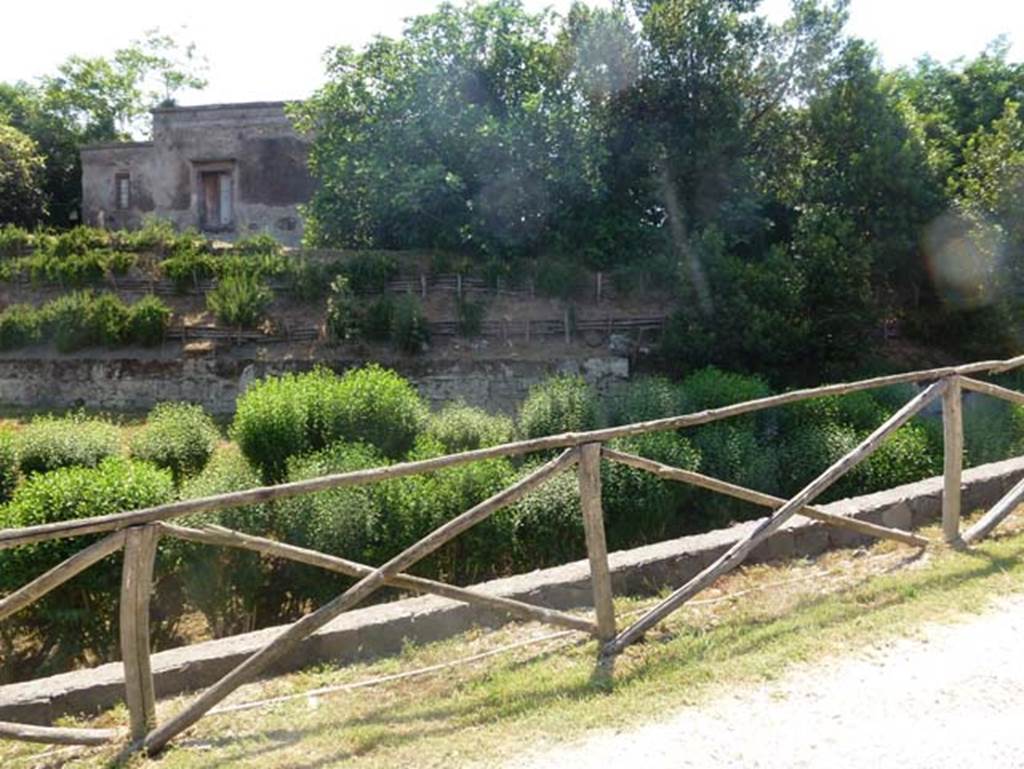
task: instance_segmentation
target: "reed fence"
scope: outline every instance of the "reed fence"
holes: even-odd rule
[[[0,723],[0,737],[58,744],[100,744],[130,738],[130,746],[153,754],[297,644],[386,585],[499,609],[513,616],[584,632],[597,638],[602,655],[615,655],[736,566],[795,514],[920,549],[937,544],[918,534],[836,515],[813,505],[814,500],[848,471],[871,455],[902,425],[940,398],[944,423],[943,540],[959,548],[987,536],[1024,498],[1024,481],[1016,485],[975,524],[961,533],[960,498],[963,449],[962,394],[965,389],[1024,404],[1024,393],[972,378],[976,374],[1004,372],[1024,365],[1022,357],[912,372],[794,391],[694,413],[590,431],[547,436],[445,456],[172,503],[139,510],[0,531],[0,550],[56,539],[102,533],[106,536],[0,600],[1,621],[116,551],[124,552],[120,610],[120,644],[124,668],[125,699],[131,719],[128,730],[80,729]],[[168,720],[157,724],[149,638],[149,605],[154,561],[159,541],[167,536],[215,546],[234,547],[308,564],[357,578],[355,584],[326,604],[292,624]],[[454,518],[376,568],[333,555],[214,526],[191,528],[170,523],[179,516],[220,510],[337,488],[368,484],[492,458],[542,452],[561,452],[524,478]],[[818,397],[851,393],[905,383],[924,385],[916,395],[861,442],[792,497],[785,500],[718,479],[609,448],[609,440],[658,431],[682,429]],[[686,483],[761,505],[773,511],[749,535],[631,624],[619,629],[615,612],[602,513],[601,460],[627,465],[671,481]],[[595,610],[588,618],[411,575],[407,569],[500,509],[519,500],[555,476],[574,469],[577,474]]]

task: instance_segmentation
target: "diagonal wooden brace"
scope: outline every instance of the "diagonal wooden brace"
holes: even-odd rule
[[[692,471],[667,465],[650,459],[603,447],[602,456],[609,460],[652,473],[657,477],[691,484],[769,508],[780,508],[787,500]],[[917,547],[926,547],[931,543],[929,539],[920,535],[828,512],[818,507],[806,506],[797,513],[802,516],[878,538],[889,539]]]
[[[925,406],[944,393],[947,384],[945,379],[931,385],[906,404],[850,452],[841,458],[754,529],[747,538],[737,543],[718,559],[644,615],[635,623],[621,632],[604,650],[609,654],[617,653],[641,637],[648,630],[673,612],[720,577],[740,564],[750,552],[844,474],[869,456],[896,430],[908,421]]]
[[[205,713],[239,687],[254,677],[298,643],[385,585],[387,581],[501,508],[518,500],[553,476],[572,466],[577,460],[577,449],[569,449],[514,484],[453,519],[397,555],[324,606],[291,625],[269,644],[240,664],[202,694],[183,711],[148,734],[143,743],[144,749],[151,755],[160,751],[173,737],[199,720]]]
[[[349,576],[361,578],[370,575],[375,569],[363,564],[336,556],[219,527],[210,526],[203,529],[196,529],[167,524],[158,524],[165,534],[194,542],[240,548],[315,566]],[[459,601],[484,605],[524,619],[535,620],[597,635],[597,625],[585,618],[507,598],[407,574],[401,572],[388,580],[387,585],[420,593],[437,595]]]

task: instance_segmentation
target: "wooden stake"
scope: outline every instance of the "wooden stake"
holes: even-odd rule
[[[705,589],[721,576],[739,565],[748,554],[783,524],[846,473],[873,453],[886,438],[908,421],[925,406],[944,392],[947,382],[943,380],[932,385],[920,393],[887,420],[856,447],[837,461],[753,530],[747,538],[735,544],[723,555],[616,637],[605,649],[606,653],[617,653],[641,637],[645,632],[671,614],[691,598]]]
[[[149,625],[149,609],[153,570],[159,531],[155,525],[129,529],[126,533],[120,612],[120,637],[126,689],[125,699],[129,710],[132,740],[142,740],[156,722],[155,698],[150,656]]]
[[[123,532],[117,532],[82,550],[54,567],[39,577],[0,600],[0,621],[38,600],[62,584],[122,547],[124,543],[125,536]]]
[[[513,503],[555,475],[571,466],[577,459],[577,451],[571,448],[506,489],[482,502],[434,531],[396,556],[319,609],[292,624],[261,650],[253,654],[198,697],[183,711],[148,734],[143,746],[150,755],[157,753],[176,735],[196,722],[209,710],[240,686],[250,680],[304,639],[373,593],[390,579],[506,505]]]
[[[961,491],[963,453],[963,435],[961,387],[959,377],[953,376],[947,379],[947,387],[943,397],[944,461],[942,509],[942,523],[944,540],[950,544],[960,543]]]
[[[581,504],[591,576],[599,639],[606,642],[614,638],[616,631],[616,622],[603,517],[600,468],[600,444],[592,443],[581,446],[578,473]]]
[[[656,461],[603,447],[602,455],[609,460],[649,472],[660,478],[688,483],[762,506],[776,509],[782,506],[786,500],[691,471],[662,464]],[[850,517],[830,513],[818,507],[806,506],[797,513],[802,516],[878,538],[892,540],[918,547],[926,547],[931,543],[929,539],[913,533],[882,526]]]
[[[335,572],[359,578],[369,575],[375,570],[368,566],[335,556],[211,525],[201,530],[160,523],[161,532],[186,540],[206,544],[241,548],[322,568]],[[388,585],[421,593],[433,594],[467,603],[484,605],[519,617],[564,627],[597,635],[597,626],[589,620],[556,610],[532,605],[512,599],[488,594],[402,573],[388,580]]]
[[[963,541],[967,543],[973,543],[985,537],[1003,520],[1013,512],[1024,498],[1024,480],[1021,480],[1005,495],[979,520],[967,530],[963,537]]]

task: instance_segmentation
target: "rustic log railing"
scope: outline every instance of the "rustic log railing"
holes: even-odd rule
[[[63,744],[103,744],[130,736],[131,746],[153,754],[297,644],[386,585],[480,605],[515,616],[587,633],[598,639],[602,655],[617,653],[746,559],[750,553],[796,514],[874,537],[923,548],[933,543],[921,535],[830,513],[812,504],[817,497],[855,466],[869,457],[897,430],[931,403],[941,399],[944,429],[943,539],[957,548],[987,536],[1024,498],[1023,480],[962,535],[960,531],[962,458],[963,454],[962,393],[965,389],[1024,405],[1024,393],[972,378],[974,374],[1004,372],[1024,365],[1022,357],[906,373],[794,391],[694,413],[590,431],[547,436],[445,456],[172,503],[139,510],[0,531],[0,550],[60,538],[106,533],[101,539],[0,600],[0,621],[21,610],[107,556],[124,550],[120,613],[120,635],[129,731],[48,727],[0,722],[0,738]],[[241,548],[355,577],[356,583],[328,603],[285,628],[275,639],[236,667],[168,721],[157,723],[149,638],[149,609],[155,553],[161,538],[175,538],[209,545]],[[430,533],[379,567],[212,525],[194,529],[170,523],[176,518],[349,486],[363,485],[483,460],[553,450],[562,452],[521,479]],[[788,500],[610,447],[608,441],[657,431],[682,429],[817,397],[845,394],[903,383],[927,383],[923,389],[853,449]],[[617,630],[601,500],[601,459],[768,507],[773,512],[722,556],[627,627]],[[411,575],[405,570],[500,509],[515,502],[559,474],[576,467],[595,611],[590,618]]]

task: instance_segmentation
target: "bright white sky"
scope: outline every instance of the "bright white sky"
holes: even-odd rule
[[[50,72],[70,54],[106,55],[153,27],[195,43],[209,61],[208,86],[203,92],[186,94],[178,99],[185,104],[302,98],[315,90],[323,78],[322,54],[329,46],[343,44],[359,47],[376,34],[397,35],[405,17],[431,11],[439,0],[378,0],[366,3],[349,0],[290,0],[284,3],[232,2],[225,0],[170,0],[166,2],[140,2],[136,0],[6,0],[2,11],[5,44],[0,47],[0,81],[29,80]],[[1012,41],[1011,58],[1024,60],[1024,0],[851,0],[850,32],[877,43],[887,67],[909,64],[926,52],[941,61],[973,55],[1001,33]],[[524,0],[527,8],[567,10],[572,0]],[[784,16],[790,0],[764,0],[763,8],[774,18]],[[605,5],[609,0],[590,0]]]

